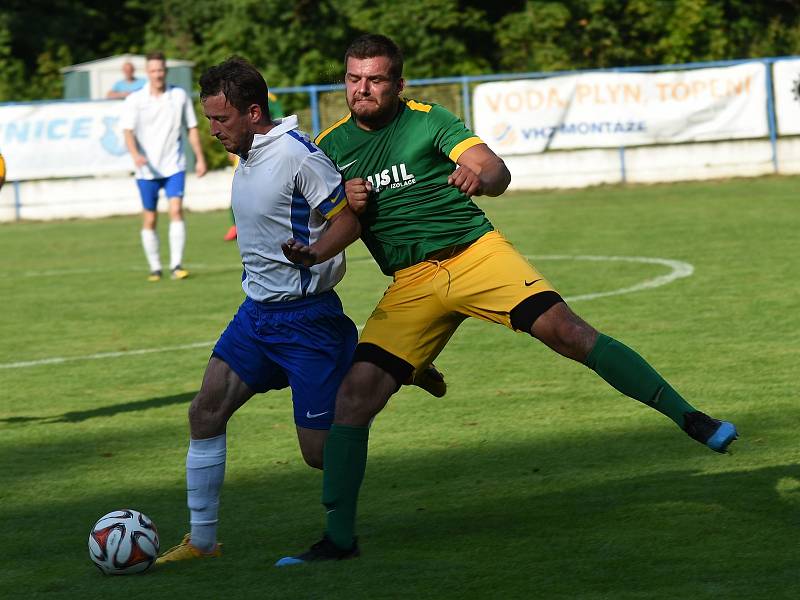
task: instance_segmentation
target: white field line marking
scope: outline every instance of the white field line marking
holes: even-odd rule
[[[71,275],[77,275],[98,274],[123,271],[126,272],[139,272],[146,276],[147,272],[147,267],[127,265],[129,266],[101,267],[94,267],[66,269],[40,270],[42,271],[31,270],[18,273],[6,272],[0,273],[0,276],[9,278],[14,277],[27,277],[31,278],[50,277],[55,277]],[[194,264],[188,263],[184,265],[190,270],[197,269],[203,272],[236,271],[241,271],[241,264],[229,264],[209,265],[196,263]]]
[[[32,278],[98,274],[114,272],[138,272],[144,275],[148,272],[146,266],[124,265],[112,266],[63,269],[39,270],[30,270],[18,272],[6,271],[0,271],[0,278],[12,278],[21,277]],[[241,272],[242,268],[241,263],[232,262],[223,264],[185,263],[184,266],[191,271],[196,270],[200,272],[222,272],[226,271]],[[347,263],[353,264],[373,260],[368,255],[359,257],[347,258]]]
[[[215,342],[211,341],[208,342],[198,342],[167,347],[111,352],[98,353],[89,355],[70,357],[57,357],[28,361],[0,364],[0,369],[20,368],[63,363],[84,360],[94,360],[139,355],[189,349],[206,347],[210,349]]]
[[[668,274],[646,280],[637,284],[615,290],[565,297],[565,300],[571,302],[624,294],[650,289],[666,285],[678,279],[692,276],[695,267],[688,263],[675,260],[645,257],[605,256],[581,255],[577,256],[563,255],[526,255],[526,258],[544,261],[553,260],[566,260],[608,262],[627,262],[663,265],[672,269]],[[56,357],[36,360],[6,363],[0,363],[0,369],[10,369],[31,367],[86,360],[96,360],[199,348],[211,348],[216,341],[206,341],[166,347],[113,352],[107,352],[81,356],[69,357]],[[358,325],[359,332],[364,325]]]
[[[566,255],[546,255],[534,256],[526,255],[526,258],[545,261],[550,260],[566,260],[608,262],[626,262],[664,265],[672,270],[667,274],[640,282],[634,285],[614,290],[564,297],[565,301],[571,302],[625,294],[659,287],[670,283],[678,279],[689,277],[693,274],[694,268],[691,264],[681,261],[668,259],[644,257],[608,256],[580,255],[576,256]]]

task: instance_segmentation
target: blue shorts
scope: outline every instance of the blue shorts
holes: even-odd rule
[[[260,392],[291,387],[295,422],[298,426],[311,429],[329,429],[333,420],[336,394],[340,383],[350,366],[358,335],[355,325],[344,313],[339,298],[333,290],[318,295],[286,302],[263,303],[247,298],[215,345],[212,355],[222,359],[253,391]]]
[[[151,211],[155,211],[157,207],[158,197],[160,189],[164,189],[167,198],[184,197],[185,179],[185,171],[181,171],[165,178],[151,179],[135,179],[138,186],[143,207],[147,210]]]

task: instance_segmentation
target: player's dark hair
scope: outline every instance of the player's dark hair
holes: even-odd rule
[[[149,53],[145,57],[146,61],[154,60],[158,60],[166,63],[166,58],[164,53],[160,51],[154,51]]]
[[[378,34],[365,34],[355,39],[350,45],[346,51],[344,59],[346,71],[347,62],[350,57],[361,59],[380,57],[387,57],[391,60],[391,65],[389,74],[396,80],[402,79],[403,69],[403,56],[401,50],[391,39],[386,36]]]
[[[237,56],[233,56],[218,65],[211,67],[204,72],[199,79],[201,100],[221,93],[225,95],[228,103],[234,107],[241,113],[245,113],[250,105],[255,104],[260,106],[263,114],[267,119],[271,119],[269,110],[268,97],[268,87],[261,73],[249,61]]]

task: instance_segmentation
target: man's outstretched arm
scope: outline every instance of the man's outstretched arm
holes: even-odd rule
[[[463,193],[470,196],[477,195],[498,196],[505,192],[511,180],[511,176],[504,162],[485,144],[477,144],[464,151],[457,160],[458,166],[448,179],[448,183],[455,186]]]

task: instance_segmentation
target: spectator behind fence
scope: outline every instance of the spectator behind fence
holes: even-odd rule
[[[201,178],[206,172],[206,164],[197,129],[197,120],[191,100],[184,89],[166,83],[166,60],[162,52],[147,54],[146,67],[148,82],[142,89],[125,98],[121,122],[126,144],[135,164],[135,176],[143,206],[142,244],[150,269],[149,281],[159,281],[162,275],[158,236],[156,232],[158,196],[162,187],[168,199],[170,218],[169,237],[171,274],[173,279],[185,279],[190,274],[181,266],[186,235],[182,209],[186,163],[182,140],[182,127],[188,129],[188,140],[196,156],[195,173]]]
[[[112,99],[124,99],[131,93],[140,89],[145,85],[146,79],[134,77],[135,69],[134,65],[129,61],[122,64],[122,70],[124,78],[114,83],[111,89],[107,94],[107,98]]]

